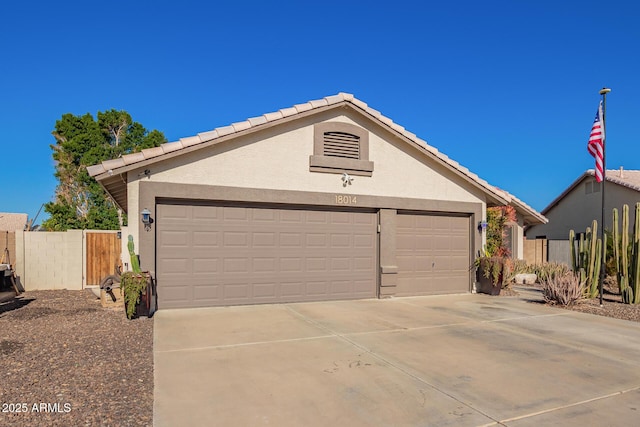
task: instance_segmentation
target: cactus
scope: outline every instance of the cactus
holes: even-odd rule
[[[575,241],[575,233],[573,229],[571,229],[569,233],[570,249],[570,253],[571,265],[574,272],[578,271],[577,270],[576,268],[576,264]]]
[[[617,276],[617,280],[619,288],[620,294],[622,295],[625,288],[621,280],[621,275],[618,273],[620,264],[620,243],[619,226],[619,222],[618,209],[614,207],[613,212],[612,244],[614,259],[614,265],[616,270]]]
[[[622,230],[620,234],[620,240],[619,247],[617,242],[618,234],[618,226],[617,209],[613,210],[614,220],[614,251],[616,251],[615,261],[616,271],[621,295],[624,303],[631,304],[640,304],[640,203],[636,203],[635,210],[635,221],[632,235],[629,229],[629,206],[625,204],[622,210]]]
[[[571,258],[573,271],[577,274],[579,274],[580,282],[585,284],[585,296],[592,298],[596,297],[599,292],[598,288],[602,257],[602,239],[597,239],[597,221],[594,220],[591,228],[587,228],[585,233],[580,235],[576,254],[575,249],[575,232],[571,229],[569,236],[572,251]]]
[[[630,265],[631,281],[633,288],[633,300],[634,304],[640,303],[640,202],[635,205],[635,219],[634,232],[632,242],[631,264]]]
[[[133,237],[134,236],[130,235],[128,237],[128,241],[127,245],[130,256],[131,262],[132,271],[135,273],[141,273],[141,269],[139,265],[139,260],[137,256],[134,251],[134,246]]]

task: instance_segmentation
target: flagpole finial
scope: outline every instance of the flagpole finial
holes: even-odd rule
[[[610,92],[612,91],[610,90],[612,89],[608,88],[603,87],[599,92],[600,95],[604,95]]]

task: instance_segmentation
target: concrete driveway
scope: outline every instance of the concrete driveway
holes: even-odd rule
[[[636,425],[640,414],[640,324],[551,308],[515,297],[493,297],[469,294],[427,297],[158,311],[154,323],[155,394],[154,426],[241,426],[262,425],[285,426],[537,426],[543,425],[588,426]]]

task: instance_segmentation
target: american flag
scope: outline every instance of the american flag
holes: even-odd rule
[[[603,182],[604,143],[604,124],[602,119],[603,111],[603,104],[601,100],[592,127],[588,143],[588,151],[595,159],[595,176],[597,182]]]

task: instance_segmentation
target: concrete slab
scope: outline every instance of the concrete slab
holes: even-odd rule
[[[245,344],[314,337],[326,336],[327,332],[307,322],[302,321],[283,305],[259,305],[255,306],[244,306],[166,310],[158,311],[154,317],[154,351],[164,351],[194,349],[216,346]]]
[[[447,426],[486,424],[492,420],[408,375],[404,375],[374,356],[366,353],[338,338],[294,341],[183,352],[156,353],[155,369],[163,374],[156,376],[156,390],[171,390],[171,393],[155,393],[154,426],[194,425],[207,426],[217,425],[224,426],[262,425],[295,426],[440,425]]]
[[[511,427],[536,427],[557,424],[558,419],[571,420],[572,425],[593,426],[627,426],[638,425],[638,411],[640,411],[640,390],[636,389],[628,392],[618,393],[609,397],[601,398],[547,411],[543,413],[505,421]]]
[[[156,313],[154,350],[155,366],[154,426],[188,425],[393,425],[468,426],[491,425],[629,425],[636,407],[633,399],[640,389],[640,328],[638,324],[552,308],[520,299],[477,295],[459,295],[431,297],[163,311]]]

